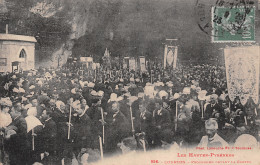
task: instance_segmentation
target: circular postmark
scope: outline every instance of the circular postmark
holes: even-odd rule
[[[247,38],[254,37],[254,19],[255,15],[254,1],[252,0],[217,0],[213,1],[203,0],[197,0],[195,6],[196,14],[196,18],[198,26],[205,34],[212,36],[212,38],[231,38],[239,40],[238,35],[242,36],[243,40]]]
[[[195,7],[196,15],[196,19],[198,27],[202,30],[201,31],[205,33],[206,34],[211,35],[212,26],[211,25],[211,7],[214,6],[214,3],[211,3],[214,1],[202,0],[197,0],[196,3]]]

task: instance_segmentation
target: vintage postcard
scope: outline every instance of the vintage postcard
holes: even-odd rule
[[[0,165],[180,165],[260,165],[260,99],[259,95],[260,57],[260,0],[0,0]]]

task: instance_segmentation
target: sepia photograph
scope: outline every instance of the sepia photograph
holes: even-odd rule
[[[260,81],[260,0],[0,0],[0,165],[260,165]]]

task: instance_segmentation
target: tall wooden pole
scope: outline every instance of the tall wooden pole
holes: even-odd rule
[[[70,104],[69,120],[68,131],[68,139],[70,139],[71,123],[71,118],[72,108]]]
[[[100,149],[101,158],[103,161],[103,150],[102,139],[99,135],[99,139]]]
[[[34,129],[32,129],[32,150],[34,151],[35,150],[34,137]]]
[[[104,143],[104,138],[105,134],[104,136],[105,133],[104,124],[102,124],[103,126],[102,134],[103,138],[102,137],[103,141],[103,145]],[[101,112],[102,122],[104,122],[104,115],[103,108],[101,108]]]
[[[176,101],[176,120],[175,127],[175,131],[177,131],[177,127],[178,117],[178,101]]]
[[[133,117],[131,104],[130,107],[130,111],[131,123],[133,136],[134,138],[134,130],[135,132],[134,128]]]

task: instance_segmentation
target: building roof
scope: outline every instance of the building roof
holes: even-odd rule
[[[0,40],[11,41],[21,41],[32,42],[36,42],[38,41],[34,38],[36,37],[30,36],[19,35],[9,34],[5,34],[1,33],[0,36]]]

